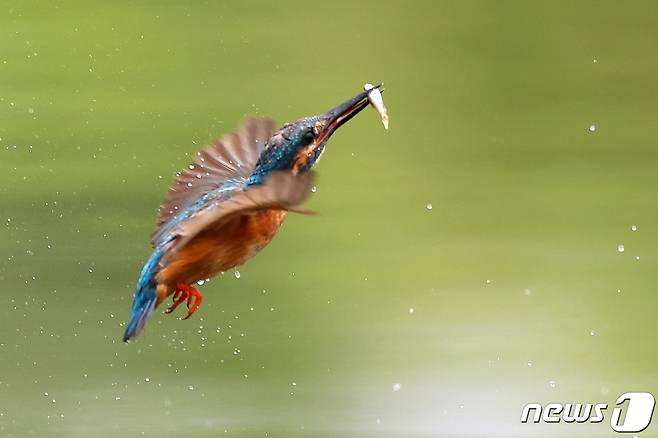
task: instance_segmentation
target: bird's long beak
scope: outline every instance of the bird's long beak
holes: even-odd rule
[[[321,144],[329,138],[333,133],[338,128],[348,121],[366,107],[369,105],[368,92],[364,91],[333,108],[321,116],[323,124],[317,139],[316,143]],[[385,91],[380,83],[374,87],[382,92]]]

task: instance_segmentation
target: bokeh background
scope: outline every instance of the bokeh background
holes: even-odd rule
[[[599,425],[520,425],[521,408],[528,402],[613,402],[625,391],[658,391],[657,313],[658,255],[658,4],[653,1],[484,1],[180,2],[2,1],[0,22],[0,436],[96,437],[374,437],[615,436],[607,421]],[[208,141],[232,130],[248,115],[269,115],[282,122],[321,112],[360,91],[364,82],[385,82],[392,129],[384,131],[376,114],[368,109],[333,137],[319,167],[318,187],[309,204],[319,217],[291,216],[273,243],[250,263],[201,287],[207,299],[191,321],[157,313],[139,340],[127,345],[120,341],[138,273],[150,252],[149,240],[158,207],[173,176]],[[641,436],[658,436],[655,423]]]

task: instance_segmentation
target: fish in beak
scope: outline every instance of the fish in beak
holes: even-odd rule
[[[338,105],[320,116],[321,124],[319,132],[316,138],[316,144],[322,144],[341,126],[352,118],[371,103],[379,110],[376,105],[380,101],[383,108],[383,101],[380,93],[384,91],[382,84],[373,86],[366,83],[365,91]]]

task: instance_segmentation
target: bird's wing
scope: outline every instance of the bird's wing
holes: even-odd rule
[[[220,187],[229,180],[246,180],[251,174],[266,143],[276,130],[275,122],[269,118],[247,118],[241,125],[237,133],[233,133],[226,135],[197,153],[195,160],[183,170],[177,174],[175,180],[169,190],[167,198],[161,206],[159,211],[158,228],[196,202],[205,194]]]
[[[176,236],[167,252],[172,254],[182,247],[198,234],[209,226],[218,227],[234,218],[238,215],[249,214],[257,210],[268,209],[282,209],[311,215],[313,212],[299,207],[310,193],[314,178],[314,172],[310,171],[300,174],[295,174],[290,171],[277,171],[265,178],[262,184],[250,186],[245,189],[238,189],[231,197],[211,203],[174,227],[171,233]]]

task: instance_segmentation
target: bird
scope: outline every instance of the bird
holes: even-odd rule
[[[223,136],[197,153],[194,161],[177,174],[166,199],[160,207],[157,227],[151,238],[153,251],[141,270],[136,287],[130,314],[123,337],[126,343],[142,332],[154,310],[171,295],[172,303],[164,312],[171,313],[185,301],[187,306],[187,320],[203,302],[203,294],[191,285],[243,264],[270,243],[289,212],[314,214],[301,205],[312,190],[315,172],[312,168],[319,161],[332,134],[368,105],[371,89],[359,93],[322,114],[300,118],[277,129],[275,122],[267,117],[246,118],[236,132]],[[373,87],[382,92],[381,84]]]

